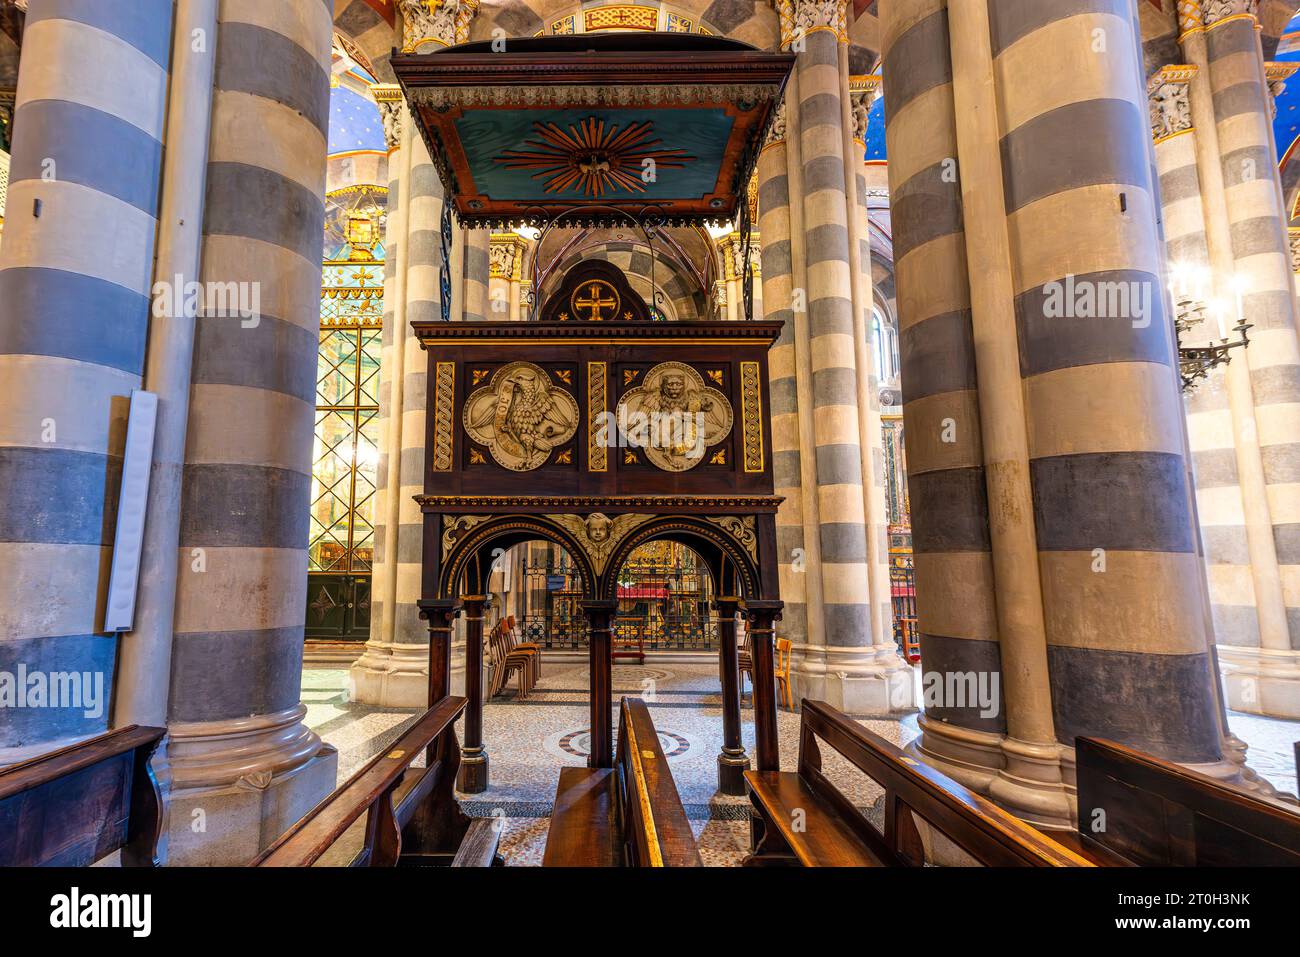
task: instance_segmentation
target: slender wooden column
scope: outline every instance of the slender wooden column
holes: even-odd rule
[[[743,611],[751,639],[753,672],[753,694],[757,769],[761,771],[780,770],[777,727],[774,667],[774,641],[775,623],[781,616],[783,604],[780,600],[755,600],[744,603]]]
[[[589,600],[582,603],[583,611],[588,621],[590,673],[590,746],[589,767],[612,767],[614,750],[611,705],[612,684],[611,667],[611,630],[618,603],[611,600]]]
[[[463,595],[465,616],[466,654],[465,695],[467,702],[464,714],[464,742],[461,749],[462,760],[457,779],[457,788],[464,793],[480,793],[488,788],[488,756],[482,737],[483,610],[486,599],[484,595]]]
[[[724,794],[741,796],[745,794],[743,772],[751,766],[741,738],[740,691],[735,617],[739,601],[736,597],[717,597],[714,602],[719,621],[720,661],[722,696],[723,745],[717,760],[719,789]]]
[[[450,646],[453,621],[459,609],[458,603],[452,600],[422,600],[418,603],[420,610],[420,617],[428,622],[430,641],[428,664],[428,706],[432,705],[450,694]]]

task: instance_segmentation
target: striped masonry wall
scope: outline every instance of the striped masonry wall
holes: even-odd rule
[[[173,750],[205,749],[214,734],[274,729],[275,775],[283,775],[315,756],[321,742],[301,724],[300,694],[318,332],[331,38],[330,6],[317,0],[298,0],[272,5],[250,0],[223,0],[220,7],[203,247],[203,282],[244,284],[259,291],[260,316],[200,316],[197,324],[191,412],[183,494],[175,644],[170,711]],[[174,753],[175,787],[216,783],[198,768],[182,770]]]
[[[1165,313],[1156,185],[1148,148],[1149,122],[1134,14],[1130,0],[1082,0],[1060,5],[988,0],[996,77],[1000,93],[1004,182],[1016,286],[1021,372],[1024,383],[1054,718],[1058,740],[1069,745],[1078,734],[1108,737],[1183,763],[1213,763],[1221,756],[1204,614],[1204,576],[1196,550],[1172,331]],[[1094,292],[1107,303],[1089,310],[1083,297]],[[1056,314],[1064,298],[1071,301],[1065,316]]]
[[[808,641],[808,576],[805,571],[806,559],[796,366],[796,325],[792,302],[793,281],[789,179],[787,173],[787,149],[783,122],[777,124],[778,133],[767,142],[758,159],[759,228],[762,238],[762,287],[766,319],[783,322],[782,332],[769,351],[769,364],[773,467],[775,494],[784,498],[776,517],[776,527],[780,597],[785,602],[778,632],[798,646]]]
[[[47,748],[50,741],[102,732],[107,726],[117,641],[101,629],[130,395],[141,383],[148,326],[173,12],[168,0],[109,5],[91,0],[32,0],[28,9],[17,91],[4,243],[0,258],[0,441],[0,565],[0,672],[79,672],[102,682],[101,708],[15,707],[0,724],[0,765]]]
[[[839,38],[832,28],[809,29],[796,65],[799,79],[799,144],[802,162],[804,230],[815,446],[825,645],[840,647],[870,647],[872,638],[866,522],[859,428],[849,250],[847,187],[843,150]]]
[[[992,562],[961,196],[956,164],[957,150],[946,0],[892,1],[882,5],[886,113],[903,401],[920,641],[926,674],[1000,675],[1002,666],[997,631]],[[983,763],[1000,767],[995,736],[1006,731],[1005,709],[999,701],[996,716],[982,716],[980,707],[925,701],[925,749],[940,748],[948,726],[987,734],[982,740]],[[980,750],[969,734],[965,742]]]
[[[488,229],[465,229],[464,276],[465,289],[464,306],[464,321],[483,321],[496,318],[490,311],[490,303],[488,299],[488,289],[490,274],[490,256],[489,251],[490,233]]]
[[[1243,308],[1250,323],[1252,345],[1246,352],[1269,515],[1285,610],[1277,605],[1275,583],[1266,583],[1277,611],[1271,615],[1267,598],[1255,595],[1250,575],[1238,566],[1221,565],[1211,569],[1211,587],[1222,644],[1244,643],[1251,627],[1251,606],[1257,607],[1256,629],[1265,648],[1276,651],[1300,650],[1300,341],[1297,337],[1297,311],[1284,207],[1271,134],[1271,104],[1254,17],[1230,17],[1208,24],[1205,38],[1235,269],[1244,285]]]

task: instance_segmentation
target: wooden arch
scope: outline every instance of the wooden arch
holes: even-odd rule
[[[728,589],[728,570],[733,570],[740,586],[742,598],[749,600],[762,598],[759,571],[744,548],[729,533],[705,520],[678,516],[665,516],[648,521],[626,537],[612,553],[605,567],[598,594],[602,599],[613,600],[617,598],[618,572],[634,550],[641,545],[660,540],[668,540],[691,548],[705,561],[720,596]]]
[[[563,529],[539,516],[506,515],[491,518],[462,537],[455,545],[443,564],[438,589],[440,598],[453,599],[458,598],[456,584],[466,575],[465,592],[471,594],[484,594],[491,563],[482,561],[481,552],[490,546],[508,548],[524,542],[542,539],[564,549],[573,562],[581,580],[584,596],[597,595],[599,580],[582,547]]]

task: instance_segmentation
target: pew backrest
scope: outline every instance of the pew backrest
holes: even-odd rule
[[[1085,847],[1096,846],[1137,866],[1300,866],[1300,813],[1217,781],[1208,776],[1108,740],[1082,737],[1075,739],[1079,809],[1079,840]]]
[[[1089,862],[969,789],[902,751],[899,747],[866,729],[823,702],[805,699],[802,704],[798,775],[820,797],[828,803],[882,862],[898,866],[922,866],[926,861],[926,850],[917,818],[962,849],[977,862],[989,866],[1090,866]],[[884,830],[879,830],[822,774],[821,740],[885,790]]]
[[[695,839],[646,703],[638,698],[622,697],[620,707],[620,717],[615,762],[618,811],[627,864],[638,867],[667,867],[702,866]]]
[[[431,706],[400,738],[305,815],[252,862],[254,866],[291,867],[315,865],[363,814],[367,816],[364,842],[358,855],[350,862],[353,866],[392,866],[414,849],[403,847],[403,832],[418,814],[431,819],[422,823],[424,830],[442,830],[435,842],[445,849],[442,855],[451,860],[470,823],[460,815],[452,794],[460,753],[453,726],[465,707],[466,698],[448,696]],[[426,755],[424,768],[411,767],[421,752]]]
[[[157,866],[162,817],[161,794],[149,761],[166,732],[163,728],[131,725],[0,770],[0,866],[88,866],[120,849],[122,866]]]

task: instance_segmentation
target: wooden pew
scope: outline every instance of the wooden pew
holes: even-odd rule
[[[150,760],[166,729],[131,725],[0,770],[0,866],[88,866],[120,849],[122,866],[158,866],[158,841],[162,824],[162,801]]]
[[[745,777],[754,811],[753,852],[745,862],[748,866],[922,866],[928,861],[921,827],[937,832],[980,864],[991,866],[1089,866],[1089,862],[953,780],[905,754],[901,749],[857,724],[822,701],[803,700],[798,772],[745,771]],[[824,776],[818,738],[886,790],[883,833]]]
[[[568,867],[661,867],[702,866],[693,835],[647,707],[642,699],[622,697],[614,768],[562,768],[544,854],[543,866]]]
[[[453,725],[466,706],[463,697],[444,697],[428,710],[389,749],[379,755],[300,820],[253,861],[253,866],[284,867],[310,866],[319,861],[365,813],[366,820],[362,845],[349,862],[349,866],[385,867],[398,865],[453,866],[488,866],[498,861],[496,851],[500,833],[493,820],[466,818],[455,799],[454,786],[461,753]],[[414,769],[411,764],[420,753],[426,754],[426,767]]]
[[[1062,839],[1098,864],[1144,866],[1300,866],[1300,812],[1228,786],[1197,772],[1107,740],[1079,737],[1075,743],[1079,808],[1079,833]]]

